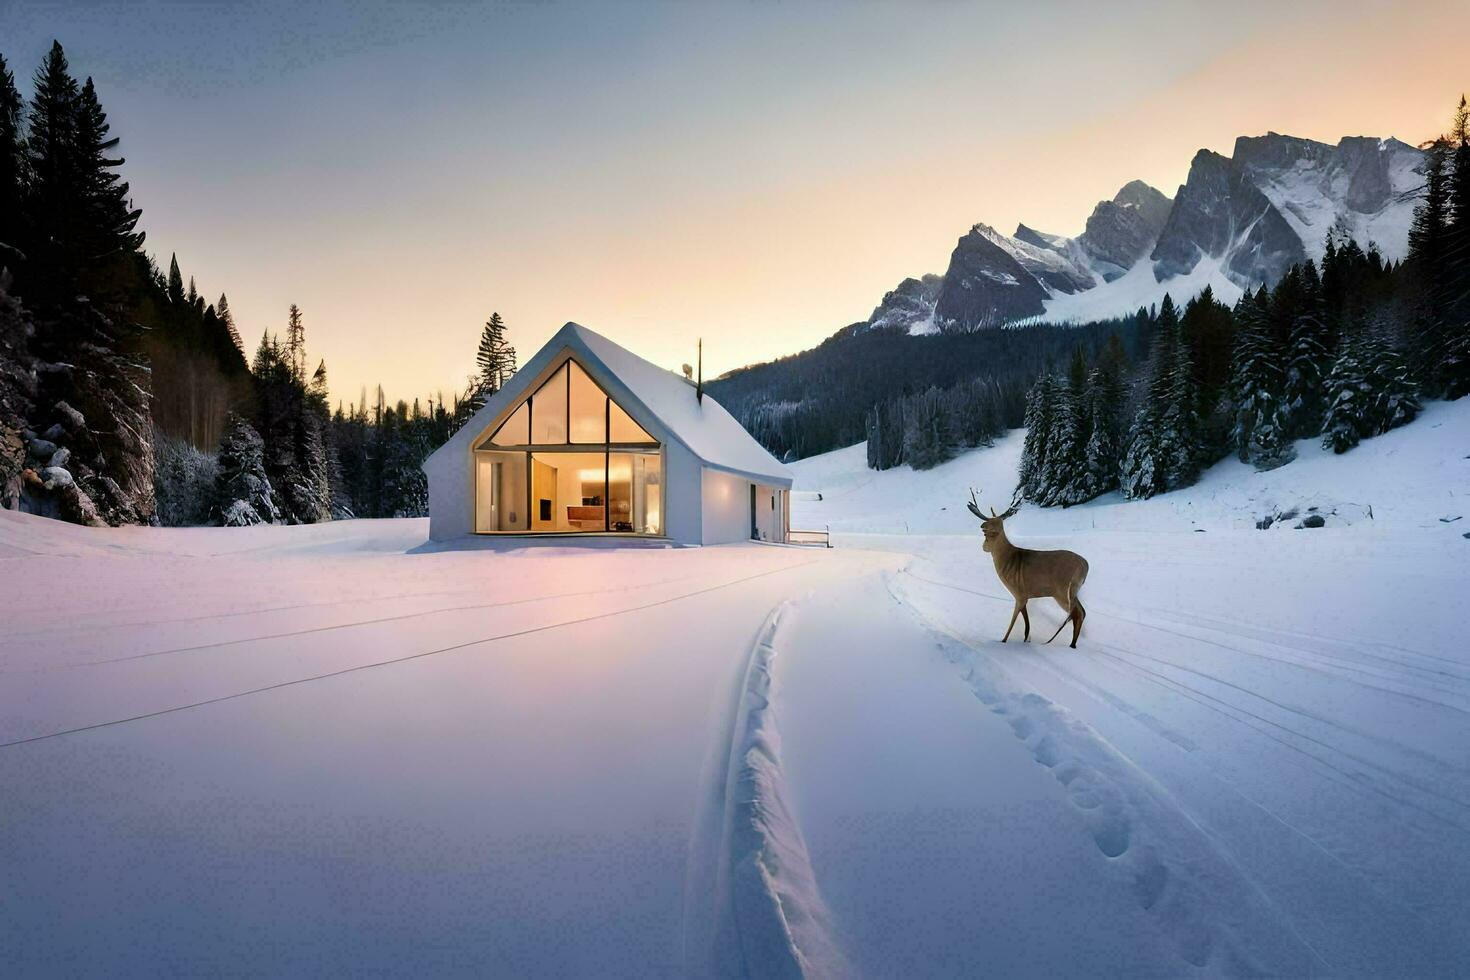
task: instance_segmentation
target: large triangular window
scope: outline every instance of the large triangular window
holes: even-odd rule
[[[515,409],[479,448],[523,446],[657,446],[657,441],[602,389],[575,360],[569,359]]]

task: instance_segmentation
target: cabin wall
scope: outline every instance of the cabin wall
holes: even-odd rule
[[[701,542],[706,545],[750,540],[751,536],[750,503],[750,481],[704,466],[701,490],[703,509],[703,524]]]
[[[702,542],[701,487],[702,464],[691,452],[680,444],[671,441],[664,444],[664,516],[666,524],[665,534],[672,540],[685,544],[698,544]]]
[[[445,541],[471,534],[474,528],[474,454],[467,450],[461,452],[443,453],[433,457],[425,468],[429,490],[430,540]]]

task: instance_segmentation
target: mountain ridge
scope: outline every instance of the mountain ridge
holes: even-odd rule
[[[971,331],[1030,321],[1075,322],[1119,316],[1158,302],[1169,291],[1181,303],[1209,285],[1227,302],[1256,286],[1273,284],[1293,263],[1321,257],[1327,234],[1374,243],[1389,261],[1404,258],[1413,208],[1422,184],[1423,151],[1390,137],[1348,136],[1333,144],[1269,131],[1261,136],[1237,136],[1230,156],[1203,148],[1195,153],[1185,181],[1172,199],[1141,180],[1128,181],[1111,199],[1098,201],[1077,238],[1046,233],[1020,222],[1011,236],[978,221],[958,240],[945,273],[906,279],[885,296],[869,319],[842,329],[845,335],[873,329],[904,330],[912,334]]]

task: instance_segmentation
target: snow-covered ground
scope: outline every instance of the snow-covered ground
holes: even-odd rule
[[[1470,399],[1336,458],[1303,445],[1298,461],[1266,475],[1226,462],[1192,490],[1137,504],[1108,499],[1065,511],[1024,510],[1007,524],[1018,544],[1073,547],[1091,561],[1081,648],[1040,645],[1061,617],[1036,601],[1033,643],[998,643],[1010,608],[963,504],[970,485],[1000,506],[1013,486],[1019,433],[927,473],[866,471],[860,446],[797,464],[796,526],[832,525],[833,551],[755,545],[690,550],[606,543],[428,547],[423,521],[357,521],[306,528],[93,530],[0,512],[0,569],[8,592],[0,652],[0,940],[7,975],[362,972],[633,976],[1214,975],[1460,975],[1470,952],[1470,658],[1458,622],[1470,574],[1470,510]],[[1316,506],[1327,527],[1293,529]]]
[[[1076,549],[1092,564],[1083,595],[1089,613],[1079,650],[1039,645],[1062,620],[1052,601],[1035,601],[1033,644],[998,643],[1012,608],[964,506],[968,486],[1003,508],[1013,486],[1022,433],[926,473],[865,470],[859,446],[800,463],[795,524],[832,527],[837,547],[887,548],[914,557],[887,582],[891,603],[940,635],[922,662],[948,664],[976,700],[1057,785],[1096,844],[1091,860],[1121,884],[1177,959],[1154,960],[1132,945],[1124,972],[1181,972],[1185,962],[1228,973],[1410,976],[1463,974],[1470,955],[1470,666],[1462,621],[1470,577],[1470,401],[1430,405],[1421,420],[1338,457],[1302,442],[1297,461],[1264,475],[1231,461],[1217,466],[1195,488],[1140,503],[1108,498],[1066,511],[1025,508],[1006,525],[1016,544]],[[838,788],[848,826],[883,824],[889,841],[931,840],[932,813],[875,822],[867,789],[854,777]],[[1002,800],[1017,795],[970,759],[963,738],[943,738],[928,749],[945,755],[946,778]],[[868,716],[937,728],[946,722],[945,707],[910,696],[890,677]],[[845,753],[811,736],[808,759],[795,745],[801,709],[791,706],[791,772],[836,766]],[[990,875],[990,901],[1026,896],[1042,879],[1031,871],[1015,877]],[[996,916],[997,935],[974,946],[978,964],[987,942],[1001,945],[1048,919]],[[817,880],[844,881],[858,873],[838,859],[830,871],[813,845]],[[942,915],[950,897],[942,888],[916,899],[926,915]],[[1023,840],[1030,832],[1003,822],[974,832]],[[989,761],[1005,748],[974,721]],[[1314,506],[1327,520],[1322,529],[1294,527]],[[1292,512],[1263,532],[1260,517]],[[1022,958],[1001,973],[1044,964]],[[1054,953],[1033,935],[1028,949]]]

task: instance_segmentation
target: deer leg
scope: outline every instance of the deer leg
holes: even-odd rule
[[[1071,648],[1076,649],[1078,639],[1086,613],[1084,608],[1079,601],[1074,598],[1074,627]]]
[[[1029,642],[1029,633],[1030,627],[1029,614],[1026,606],[1026,602],[1023,600],[1020,605],[1020,610],[1023,620],[1024,625],[1023,642]]]
[[[1022,610],[1021,604],[1016,604],[1013,611],[1013,615],[1007,630],[1002,640],[1002,644],[1006,642],[1014,627],[1016,621]]]
[[[1048,644],[1053,641],[1065,626],[1072,621],[1074,613],[1067,596],[1055,596],[1054,598],[1062,609],[1068,614],[1051,638],[1046,641]]]

